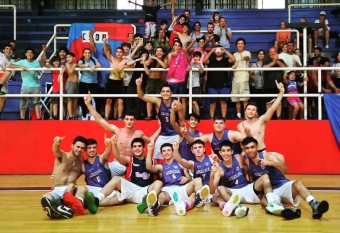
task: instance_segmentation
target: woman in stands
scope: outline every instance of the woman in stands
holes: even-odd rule
[[[83,51],[83,55],[81,59],[78,62],[79,69],[80,68],[91,68],[91,70],[89,71],[81,71],[81,73],[79,85],[79,94],[88,94],[89,90],[92,94],[96,94],[98,89],[98,85],[97,72],[94,70],[97,68],[101,68],[101,65],[96,58],[92,57],[92,52],[89,48],[85,48]],[[87,113],[87,108],[84,102],[83,98],[79,98],[79,105],[81,105],[83,118],[85,118]]]

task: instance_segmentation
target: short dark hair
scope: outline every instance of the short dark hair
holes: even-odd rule
[[[50,60],[50,64],[52,64],[56,61],[62,62],[61,61],[61,59],[57,56],[53,56]]]
[[[81,136],[76,136],[78,137],[74,138],[73,143],[73,145],[77,143],[78,142],[84,143],[86,147],[87,143],[87,139],[85,137]]]
[[[144,140],[141,138],[134,138],[131,142],[131,146],[132,148],[134,144],[137,143],[141,143],[144,149],[145,144]]]
[[[171,143],[165,143],[161,145],[160,150],[161,152],[163,148],[166,147],[171,147],[171,148],[173,152],[173,147]]]
[[[35,54],[35,50],[31,47],[26,47],[25,49],[25,53],[29,51],[30,51],[34,54]]]
[[[221,115],[217,115],[213,117],[213,121],[220,120],[221,120],[225,121],[225,117],[222,117]]]
[[[75,57],[75,54],[71,52],[69,52],[65,55],[67,56],[68,54],[70,56]]]
[[[318,51],[322,52],[322,48],[320,47],[315,47],[314,50],[320,50]]]
[[[88,138],[87,141],[87,145],[98,145],[97,141],[96,140],[92,138]]]
[[[12,47],[9,43],[7,44],[5,44],[3,48],[3,50],[7,47],[9,47],[13,49],[13,45]]]
[[[164,19],[160,21],[160,25],[164,25],[164,24],[168,25],[168,21]]]
[[[257,145],[258,145],[258,141],[253,137],[245,137],[242,142],[243,147],[244,146],[248,145],[248,144],[253,142]]]
[[[189,119],[192,117],[198,121],[199,124],[200,120],[200,116],[197,114],[193,112],[188,115]]]
[[[236,46],[239,41],[243,41],[244,45],[246,45],[246,42],[244,38],[241,37],[237,39],[235,43]]]
[[[116,47],[116,51],[119,50],[120,50],[124,51],[122,47]]]
[[[258,108],[258,104],[255,102],[248,102],[246,106],[245,105],[245,109],[249,106],[255,106],[257,110]]]
[[[135,35],[134,33],[134,38],[141,37],[139,38],[143,38],[141,34],[140,33],[136,33]]]
[[[64,47],[61,47],[59,48],[58,53],[61,51],[65,51],[66,53],[70,53],[69,52],[68,48],[63,46]]]
[[[129,48],[130,49],[131,48],[131,44],[127,42],[123,42],[123,44],[122,42],[120,47],[124,48],[123,47],[125,46]]]
[[[186,22],[182,24],[182,27],[186,26],[186,27],[190,28],[190,27],[189,23]]]
[[[194,145],[199,144],[204,146],[206,144],[200,139],[195,140],[193,143],[192,142],[191,149]]]
[[[136,115],[134,111],[132,110],[128,110],[130,111],[126,111],[124,115],[124,117],[127,116],[133,116],[135,119],[135,115]]]
[[[170,91],[173,92],[173,90],[172,86],[166,83],[162,85],[161,90],[165,87],[171,88],[170,89]]]
[[[9,39],[8,44],[13,43],[17,44],[15,43],[17,43],[16,40],[10,40]]]
[[[232,142],[228,140],[225,140],[221,142],[220,145],[219,151],[221,151],[222,147],[230,147],[231,150],[233,150],[233,146]]]

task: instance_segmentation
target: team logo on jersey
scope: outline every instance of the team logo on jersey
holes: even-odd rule
[[[239,171],[239,166],[238,167],[237,165],[236,170]]]
[[[138,167],[141,165],[133,163],[132,164],[133,166]]]
[[[175,165],[174,168],[177,169],[178,169],[178,166]]]

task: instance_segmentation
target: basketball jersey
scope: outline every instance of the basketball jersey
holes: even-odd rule
[[[181,156],[183,159],[195,161],[195,155],[192,153],[191,148],[192,144],[189,144],[185,138],[183,138],[179,145],[179,152]],[[188,135],[189,135],[195,138],[200,136],[200,132],[198,131],[194,132],[196,133],[191,133],[188,129],[187,131]]]
[[[171,105],[174,100],[171,100],[171,102],[167,107],[165,104],[163,101],[164,100],[161,100],[160,109],[159,107],[158,116],[159,121],[160,119],[161,125],[161,131],[160,135],[165,136],[170,136],[177,135],[177,134],[171,125],[170,122]]]
[[[134,184],[135,184],[141,187],[145,187],[151,185],[154,181],[154,177],[153,173],[150,173],[146,168],[146,159],[140,160],[136,158],[134,156],[130,158],[130,162],[127,168],[126,174],[125,178]]]
[[[180,178],[185,175],[184,174],[182,167],[177,162],[173,160],[172,163],[168,164],[162,164],[162,178],[163,186],[180,185]]]
[[[221,139],[218,139],[215,134],[215,132],[213,133],[213,137],[211,143],[211,147],[214,153],[219,156],[220,160],[221,158],[219,153],[220,147],[221,142],[226,140],[229,141],[230,141],[228,135],[229,130],[225,128],[224,133]],[[239,143],[232,143],[232,146],[234,151],[233,155],[242,153],[241,152],[240,145]]]
[[[104,187],[111,179],[111,173],[109,168],[105,168],[101,162],[100,163],[100,158],[98,155],[95,159],[93,164],[89,163],[88,160],[84,160],[85,176],[85,181],[88,185],[98,187]]]
[[[222,163],[220,166],[222,169],[224,173],[224,178],[223,176],[222,184],[226,187],[234,189],[237,189],[242,188],[248,185],[249,183],[246,179],[246,175],[241,165],[240,167],[238,160],[233,155],[232,162],[232,166],[231,168],[227,167]]]
[[[202,180],[203,185],[209,185],[210,174],[212,165],[212,163],[209,157],[207,156],[205,156],[204,160],[201,162],[195,160],[194,165],[193,177],[196,178],[200,177]]]
[[[249,161],[249,167],[250,173],[254,181],[258,179],[260,177],[265,174],[268,174],[273,189],[276,189],[280,187],[289,181],[278,169],[273,166],[261,166],[261,161],[259,161],[257,165],[246,155],[246,159],[247,157]],[[260,152],[259,155],[259,159],[264,159],[264,152]]]

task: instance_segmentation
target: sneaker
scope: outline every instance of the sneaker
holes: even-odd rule
[[[63,205],[58,205],[58,206],[53,203],[53,200],[49,200],[48,198],[44,197],[41,200],[41,204],[44,209],[45,210],[48,217],[52,219],[66,219],[71,218],[75,215],[74,214],[73,210]]]
[[[7,93],[3,91],[0,91],[0,95],[6,95]]]
[[[146,200],[146,201],[148,208],[148,212],[150,216],[157,216],[158,214],[158,210],[159,204],[157,194],[153,189],[152,191],[148,193]]]
[[[277,205],[277,204],[273,202],[274,203],[267,203],[269,204],[265,207],[265,211],[270,214],[276,215],[280,215],[281,217],[281,213],[284,209],[285,208],[281,205]]]
[[[139,213],[144,213],[145,211],[148,207],[146,202],[147,196],[149,194],[147,194],[143,196],[142,201],[142,202],[137,205],[137,209]]]
[[[186,205],[184,201],[182,199],[178,194],[176,191],[173,193],[173,197],[172,197],[175,208],[177,215],[182,216],[184,216],[186,213]]]
[[[196,195],[196,197],[194,205],[197,207],[201,207],[205,202],[205,200],[209,198],[210,191],[210,187],[208,185],[204,185]]]
[[[244,206],[238,205],[235,210],[234,212],[236,216],[236,218],[242,218],[248,215],[249,209],[248,207]]]
[[[281,216],[286,220],[292,220],[298,218],[302,217],[301,216],[301,211],[300,209],[296,209],[288,207],[284,207],[284,209],[281,213]]]
[[[328,49],[329,47],[329,45],[325,45],[325,48]]]
[[[327,212],[329,208],[329,203],[327,201],[323,201],[319,202],[315,200],[312,200],[310,204],[312,208],[313,212],[313,219],[319,219],[321,218],[323,214]]]
[[[231,215],[236,207],[240,204],[241,200],[241,195],[237,193],[234,193],[228,201],[224,206],[222,212],[223,215],[227,217]]]
[[[85,195],[84,202],[84,203],[87,207],[87,208],[91,214],[93,214],[97,213],[99,205],[99,199],[96,197],[94,197],[93,193],[89,192]]]
[[[78,199],[71,193],[70,192],[66,192],[63,197],[64,205],[72,209],[75,213],[75,215],[84,215],[85,213],[85,209],[82,202]]]

